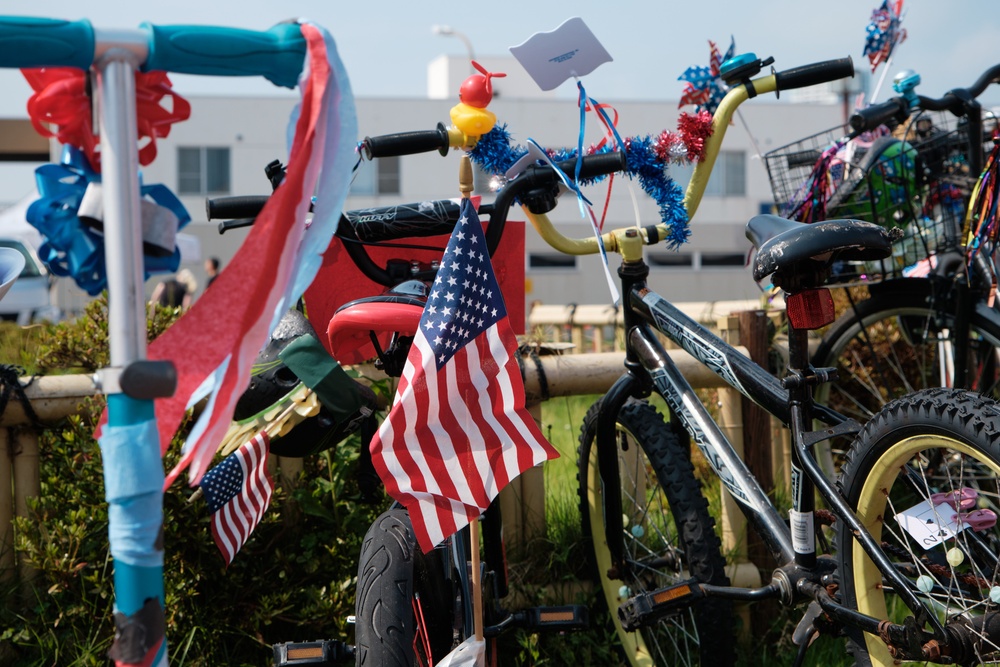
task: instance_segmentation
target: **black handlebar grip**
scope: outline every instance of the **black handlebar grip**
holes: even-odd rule
[[[435,130],[398,133],[373,137],[365,137],[362,143],[362,148],[367,159],[382,157],[397,156],[429,152],[436,150],[443,156],[447,155],[450,145],[448,131],[440,122]]]
[[[820,62],[793,68],[775,74],[777,91],[796,89],[855,76],[855,71],[852,58],[849,56],[844,58]]]
[[[624,171],[627,165],[625,152],[620,151],[584,156],[581,165],[580,178],[591,178],[612,173]],[[575,176],[576,162],[575,158],[556,163],[558,167],[571,177]]]
[[[855,111],[850,118],[849,123],[852,129],[857,132],[869,131],[892,120],[903,123],[909,115],[909,106],[905,99],[898,97],[889,99],[885,102]]]
[[[206,213],[209,220],[216,219],[253,218],[257,216],[270,197],[262,194],[261,196],[235,196],[206,199]]]

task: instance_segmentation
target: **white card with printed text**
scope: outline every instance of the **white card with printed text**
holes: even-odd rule
[[[602,64],[614,60],[580,17],[574,17],[566,21],[553,31],[536,33],[520,45],[510,47],[511,52],[543,91],[552,90],[570,78],[585,76]]]

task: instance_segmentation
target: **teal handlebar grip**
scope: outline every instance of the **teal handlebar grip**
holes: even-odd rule
[[[296,86],[305,61],[306,45],[299,26],[293,23],[278,24],[265,32],[231,28],[203,26],[157,26],[144,23],[140,26],[150,34],[149,53],[143,71],[160,70],[177,73],[230,76],[262,76],[277,85],[289,88]]]
[[[0,68],[27,68],[64,66],[88,69],[92,63],[95,51],[95,40],[93,27],[88,20],[71,21],[17,16],[0,16]]]

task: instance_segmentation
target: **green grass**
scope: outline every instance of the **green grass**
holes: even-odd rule
[[[560,454],[560,458],[545,464],[547,534],[553,551],[571,556],[580,550],[579,524],[580,520],[577,481],[577,451],[580,426],[587,411],[600,396],[556,397],[543,404],[541,424],[543,432]],[[742,667],[774,666],[779,667],[792,666],[799,648],[791,643],[791,635],[805,607],[780,610],[769,627],[766,639],[746,635],[738,650],[738,664]],[[823,636],[816,639],[807,652],[803,665],[830,667],[847,666],[854,663],[845,653],[844,639]],[[591,662],[594,653],[580,653],[588,657],[581,660],[567,660],[539,650],[550,648],[541,637],[526,643],[522,637],[521,656],[537,656],[538,662],[516,664],[561,665],[617,664],[617,656],[609,651],[601,656],[606,662]],[[698,477],[709,501],[709,508],[719,527],[721,510],[721,485],[695,447],[692,455]],[[713,396],[704,391],[703,400],[712,406],[715,401]],[[655,397],[654,402],[665,415],[666,410],[659,398]],[[577,640],[587,645],[593,638],[593,632],[585,640],[582,635]],[[776,504],[787,504],[781,493],[777,493]],[[558,573],[560,563],[549,563]],[[609,633],[606,640],[615,641]],[[592,627],[598,625],[592,618]]]

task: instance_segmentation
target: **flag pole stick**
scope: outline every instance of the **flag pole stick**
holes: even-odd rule
[[[480,555],[479,517],[470,522],[471,560],[472,564],[471,581],[473,592],[473,616],[475,641],[483,641],[483,618]]]
[[[473,597],[473,620],[474,636],[476,641],[483,641],[483,610],[481,578],[479,516],[470,522],[471,562],[471,581]],[[468,199],[474,188],[474,181],[471,160],[467,154],[463,154],[460,159],[459,168],[459,186],[462,198]]]
[[[869,106],[875,103],[876,98],[877,98],[885,79],[889,69],[892,64],[892,56],[891,54],[885,62],[876,87],[868,104]]]

